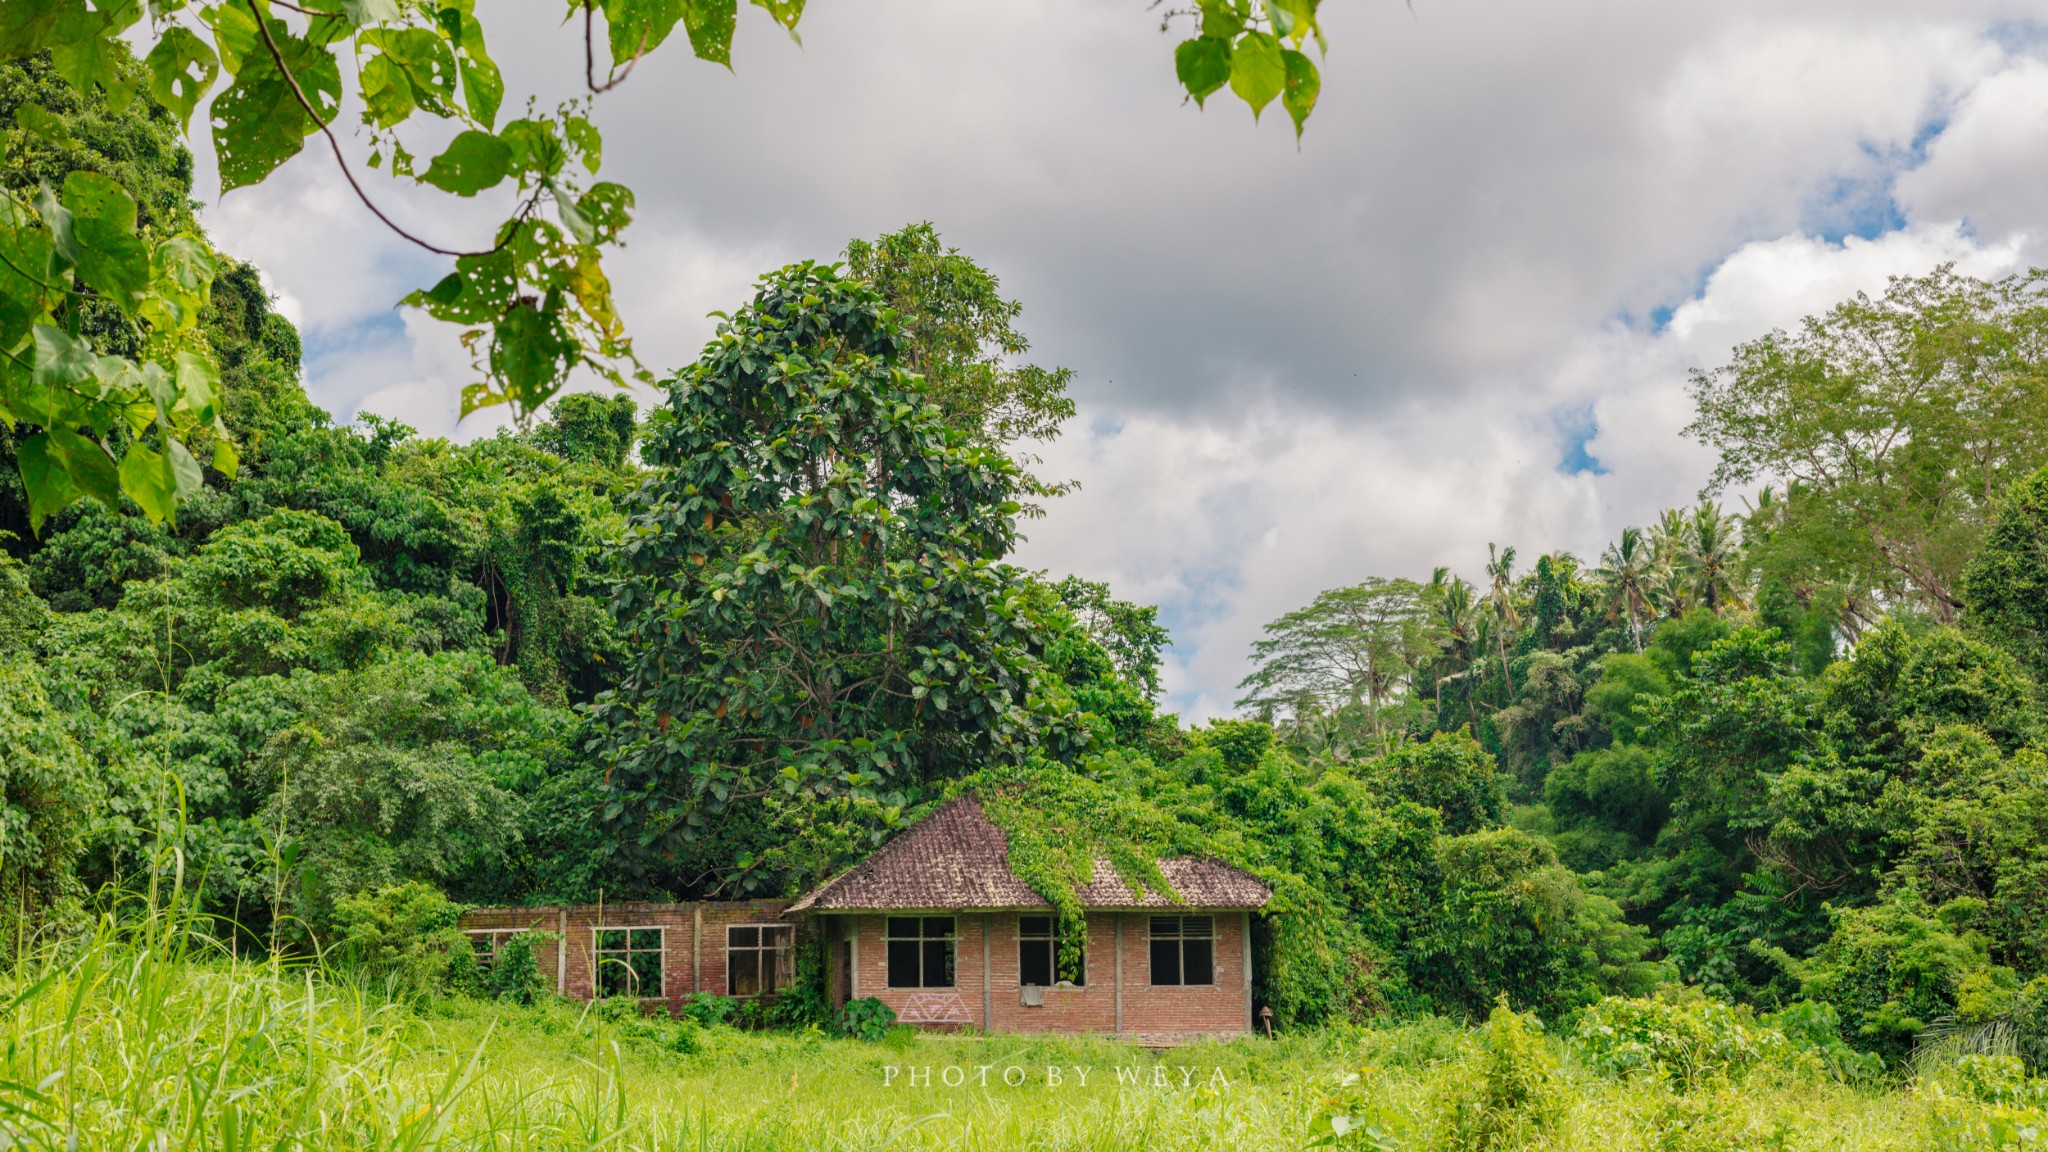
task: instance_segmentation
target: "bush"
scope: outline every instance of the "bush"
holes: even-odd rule
[[[735,998],[716,994],[700,992],[684,998],[680,1003],[680,1013],[703,1026],[720,1026],[733,1024],[741,1006],[741,1002]]]
[[[554,942],[557,934],[536,930],[530,930],[505,936],[497,949],[494,963],[478,979],[478,990],[486,996],[529,1006],[547,991],[547,982],[540,967],[537,949],[540,944]]]
[[[896,1014],[890,1006],[873,996],[849,1000],[840,1015],[840,1029],[846,1035],[870,1042],[878,1042],[885,1038],[896,1021]]]
[[[1819,1061],[1805,1053],[1782,1032],[1758,1021],[1750,1009],[1711,1000],[1696,991],[1644,999],[1606,998],[1580,1016],[1573,1037],[1584,1060],[1601,1074],[1616,1077],[1644,1076],[1668,1082],[1678,1091],[1691,1091],[1708,1082],[1739,1079],[1761,1066],[1799,1072],[1820,1070]]]
[[[457,925],[462,908],[429,883],[412,881],[337,899],[333,918],[342,937],[333,954],[343,968],[383,983],[395,994],[416,996],[471,990],[477,986],[479,975],[471,944]]]
[[[1467,1050],[1439,1100],[1444,1147],[1481,1152],[1530,1146],[1555,1127],[1568,1101],[1568,1092],[1555,1058],[1544,1043],[1541,1023],[1535,1016],[1513,1012],[1501,998],[1483,1029]]]

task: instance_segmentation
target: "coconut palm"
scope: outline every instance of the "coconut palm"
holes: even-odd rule
[[[1655,581],[1654,557],[1641,530],[1632,526],[1623,528],[1618,541],[1608,547],[1593,575],[1603,582],[1605,619],[1613,620],[1617,615],[1627,615],[1637,654],[1642,652],[1642,620],[1655,614],[1653,588]]]
[[[1724,513],[1719,506],[1703,500],[1686,519],[1686,536],[1678,564],[1693,601],[1718,615],[1724,607],[1743,607],[1742,588],[1737,569],[1740,563],[1740,526],[1736,517]]]
[[[1497,624],[1494,637],[1503,676],[1503,692],[1512,693],[1512,681],[1505,652],[1505,644],[1508,634],[1520,625],[1521,621],[1513,601],[1512,588],[1516,549],[1511,546],[1497,549],[1490,541],[1487,571],[1491,583],[1487,601]]]

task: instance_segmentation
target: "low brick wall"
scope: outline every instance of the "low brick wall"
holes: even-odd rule
[[[788,901],[671,903],[631,902],[587,905],[476,909],[463,914],[459,925],[466,931],[541,930],[559,938],[537,950],[537,962],[545,980],[562,995],[579,1000],[591,999],[594,992],[594,948],[598,929],[660,929],[662,936],[661,992],[641,999],[667,1001],[671,1007],[698,991],[728,994],[726,928],[736,926],[792,923],[779,917]]]

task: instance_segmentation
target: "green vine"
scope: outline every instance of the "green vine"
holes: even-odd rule
[[[1026,766],[986,770],[962,782],[951,793],[973,792],[991,821],[1007,834],[1010,871],[1053,905],[1059,923],[1057,974],[1063,980],[1080,976],[1085,938],[1085,916],[1079,893],[1094,880],[1096,860],[1105,860],[1135,894],[1152,892],[1178,904],[1183,901],[1158,866],[1161,858],[1191,856],[1226,857],[1207,835],[1130,793],[1057,766]]]

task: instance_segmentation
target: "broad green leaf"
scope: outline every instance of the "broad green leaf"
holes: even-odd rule
[[[217,370],[212,361],[192,351],[180,351],[176,357],[176,409],[189,412],[210,422],[219,403],[219,382]]]
[[[45,277],[46,283],[61,291],[69,291],[70,273],[76,264],[78,248],[73,235],[71,216],[55,192],[46,184],[40,184],[33,198],[34,206],[49,236],[52,260]]]
[[[361,89],[365,107],[365,121],[382,128],[389,128],[407,119],[417,107],[410,82],[404,70],[386,54],[377,53],[363,67],[361,73]]]
[[[212,86],[219,73],[219,59],[213,50],[196,34],[180,25],[170,25],[144,60],[149,72],[149,88],[151,95],[177,115],[181,128],[189,130],[192,111]]]
[[[568,144],[580,153],[582,162],[587,171],[594,174],[599,170],[602,160],[602,136],[598,129],[585,118],[574,114],[563,117],[563,132]]]
[[[403,303],[422,308],[437,319],[459,323],[477,324],[491,321],[510,305],[516,288],[516,266],[512,255],[503,248],[489,253],[459,257],[456,262],[456,270],[429,290],[417,291],[407,296]]]
[[[32,103],[24,103],[15,111],[15,122],[18,127],[54,146],[68,145],[76,143],[65,122],[47,109]]]
[[[1318,0],[1267,0],[1267,9],[1272,18],[1275,31],[1281,36],[1292,38],[1298,46],[1307,39],[1311,32],[1317,29],[1317,16]]]
[[[685,13],[686,0],[604,0],[602,10],[605,15],[610,52],[614,68],[651,51],[662,43]]]
[[[255,19],[245,6],[222,4],[203,8],[199,14],[201,19],[213,29],[220,62],[229,74],[239,76],[248,57],[268,51],[261,40]]]
[[[634,200],[630,189],[616,183],[598,182],[590,187],[577,202],[578,211],[591,227],[596,243],[608,243],[630,223]]]
[[[1251,107],[1256,119],[1266,105],[1281,93],[1285,87],[1286,69],[1278,41],[1269,34],[1261,32],[1246,33],[1236,44],[1231,61],[1230,85],[1233,91]]]
[[[525,412],[535,411],[559,388],[578,346],[561,325],[557,306],[547,311],[527,300],[519,300],[508,309],[495,324],[489,359],[492,371],[498,378],[508,399]]]
[[[203,474],[197,462],[181,442],[166,438],[166,452],[159,453],[140,441],[130,445],[119,467],[120,488],[155,522],[173,520],[178,503],[198,490],[203,482]]]
[[[223,437],[214,439],[212,467],[230,481],[235,479],[238,472],[239,462],[238,452],[230,441]]]
[[[359,38],[361,43],[378,48],[406,72],[418,104],[438,116],[452,116],[461,75],[454,53],[440,35],[422,28],[368,29]]]
[[[216,272],[214,253],[203,241],[189,233],[182,233],[158,245],[151,257],[151,300],[144,303],[144,315],[154,324],[176,331],[182,331],[195,325],[209,300],[210,287]]]
[[[59,462],[76,490],[99,501],[110,509],[119,508],[120,491],[116,465],[100,445],[71,429],[56,427],[46,429],[48,457]]]
[[[583,215],[575,202],[560,189],[552,179],[542,181],[553,197],[563,227],[579,245],[590,245],[595,243],[595,233],[592,225]]]
[[[47,47],[61,17],[67,9],[83,9],[81,0],[9,0],[0,6],[0,59],[16,59],[32,55]]]
[[[1183,41],[1175,50],[1176,70],[1180,81],[1199,106],[1212,94],[1228,82],[1231,76],[1231,45],[1225,41],[1204,36]]]
[[[698,58],[730,67],[730,45],[736,22],[736,0],[687,0],[683,19],[695,54]]]
[[[203,469],[183,443],[176,439],[167,439],[169,461],[174,479],[176,500],[181,503],[197,492],[203,485]]]
[[[1201,16],[1201,36],[1231,42],[1244,30],[1247,16],[1228,0],[1201,0],[1199,7]]]
[[[97,356],[87,343],[48,323],[34,326],[29,356],[32,371],[30,395],[14,405],[17,415],[48,427],[60,423],[62,415],[75,402],[69,392],[80,389],[95,377]]]
[[[487,57],[467,56],[459,62],[464,99],[472,117],[487,127],[492,126],[503,99],[504,83],[498,67]]]
[[[426,172],[418,177],[419,181],[460,196],[471,196],[502,181],[509,171],[513,158],[512,148],[504,141],[489,133],[471,129],[459,133],[444,152],[432,160]]]
[[[462,389],[459,419],[465,419],[469,415],[484,408],[506,403],[508,399],[505,395],[494,390],[487,384],[478,382],[467,385]]]
[[[132,197],[116,182],[95,172],[73,171],[66,177],[61,200],[70,215],[70,229],[74,248],[72,256],[79,278],[126,311],[135,312],[150,281],[150,253],[136,234],[137,206]]]
[[[805,6],[805,0],[751,0],[755,5],[764,9],[778,23],[794,34]]]
[[[67,5],[61,13],[49,42],[50,61],[59,74],[82,92],[89,92],[97,83],[112,111],[123,111],[134,94],[135,84],[125,67],[131,57],[119,34],[142,15],[139,4],[115,3],[93,10]]]
[[[75,500],[79,494],[61,460],[52,455],[48,433],[40,432],[23,439],[17,451],[17,465],[28,500],[31,530],[39,536],[41,527],[47,518]]]
[[[1286,76],[1283,104],[1293,121],[1299,140],[1307,119],[1312,111],[1319,93],[1320,80],[1316,66],[1304,53],[1285,49],[1283,56],[1285,62]]]
[[[259,43],[243,62],[235,83],[218,96],[211,105],[213,133],[223,192],[256,183],[300,151],[306,136],[319,129],[271,57],[267,43]],[[299,86],[324,121],[330,122],[339,105],[341,86],[338,66],[330,51],[290,36],[281,23],[273,21],[270,32]]]
[[[402,13],[397,0],[343,0],[342,8],[349,21],[358,28],[400,20]]]
[[[0,349],[13,349],[26,337],[32,325],[47,315],[59,296],[59,286],[44,277],[50,276],[51,242],[48,233],[32,224],[25,212],[8,211],[0,225]]]

